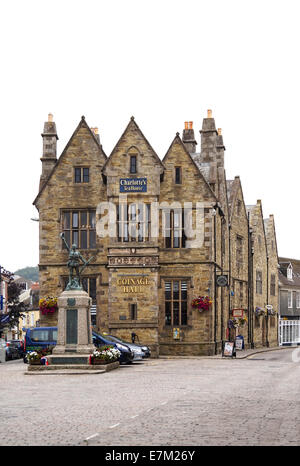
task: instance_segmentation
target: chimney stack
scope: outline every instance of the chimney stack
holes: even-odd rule
[[[55,122],[53,120],[53,116],[50,112],[48,115],[48,120],[44,124],[44,130],[41,135],[43,139],[43,154],[40,160],[42,161],[42,173],[40,179],[40,189],[48,177],[57,160],[57,154],[56,156],[57,146],[57,141],[58,139]]]
[[[98,143],[100,144],[100,139],[98,127],[92,127],[94,128],[90,128],[94,135]]]
[[[194,153],[196,152],[196,148],[197,142],[196,143],[193,127],[193,122],[189,122],[185,121],[184,128],[182,136],[182,140],[186,148],[189,153]]]

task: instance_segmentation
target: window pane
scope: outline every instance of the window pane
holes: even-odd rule
[[[87,231],[85,230],[81,230],[80,233],[80,247],[83,249],[87,249]]]
[[[179,248],[180,246],[180,241],[179,236],[180,238],[179,230],[174,230],[173,247],[175,248]]]
[[[165,305],[165,325],[171,325],[171,302],[166,302]]]
[[[129,238],[128,229],[128,223],[124,223],[123,226],[124,224],[124,236],[123,240],[124,242],[128,242]]]
[[[130,159],[130,173],[136,173],[136,156],[131,156]]]
[[[164,220],[164,225],[165,229],[169,229],[170,227],[170,218],[171,214],[170,211],[166,211],[168,210],[164,211],[163,210]]]
[[[79,240],[78,242],[79,238],[78,231],[74,231],[73,229],[72,236],[72,244],[76,244],[77,247],[79,247]]]
[[[179,325],[179,303],[178,301],[174,301],[173,304],[173,325]]]
[[[89,232],[89,248],[91,249],[95,249],[96,247],[96,234],[95,230],[93,230]]]
[[[95,211],[91,211],[90,213],[89,211],[89,222],[90,228],[95,228],[96,226],[96,215]]]
[[[75,168],[75,183],[80,183],[81,181],[81,168]]]
[[[181,299],[184,301],[188,300],[187,299],[187,283],[185,282],[181,282]]]
[[[185,301],[184,300],[181,304],[181,325],[187,325],[187,302]]]
[[[83,168],[83,182],[89,182],[89,168]]]
[[[81,280],[82,286],[84,290],[84,291],[88,292],[88,279],[86,278],[82,278]]]
[[[77,212],[73,212],[72,219],[72,227],[74,228],[78,228],[79,224],[79,213]]]
[[[64,212],[63,215],[63,229],[70,229],[70,212]]]
[[[66,230],[68,231],[64,231],[65,236],[65,240],[69,246],[70,244],[70,231]],[[62,242],[63,245],[63,249],[67,249],[64,242]]]
[[[179,300],[179,283],[178,281],[174,281],[173,284],[173,299],[175,300]]]
[[[181,182],[181,167],[175,167],[175,182],[176,184],[180,184]]]
[[[86,211],[82,211],[80,214],[80,224],[81,228],[86,228],[87,226],[87,213]]]
[[[176,211],[174,211],[174,228],[179,228],[180,226],[180,212]]]
[[[171,282],[166,282],[165,285],[165,300],[171,300]]]
[[[151,216],[151,206],[150,204],[146,204],[145,209],[145,220],[146,222],[150,222]]]
[[[49,330],[33,330],[31,333],[31,337],[32,341],[49,341]]]
[[[131,204],[130,206],[129,204],[129,220],[135,221],[136,219],[136,206],[135,204]]]
[[[96,278],[92,278],[88,279],[90,280],[90,287],[89,294],[93,301],[93,302],[96,301]]]
[[[168,229],[167,231],[168,237],[167,235],[165,242],[166,240],[166,248],[170,248],[172,247],[171,242],[170,232]]]

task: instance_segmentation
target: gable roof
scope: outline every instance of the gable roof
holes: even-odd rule
[[[274,219],[273,215],[270,215],[269,218],[264,219],[264,223],[265,227],[266,237],[268,236],[269,228],[272,223],[273,228],[273,232],[275,241],[276,254],[278,258],[278,252],[277,239],[275,225]]]
[[[88,125],[85,120],[85,116],[82,116],[80,121],[64,149],[54,166],[48,176],[41,188],[33,203],[34,206],[41,195],[56,169],[63,159],[73,139],[81,128],[83,127],[87,128],[90,134],[101,151],[105,159],[107,159],[107,157],[101,145]]]
[[[245,211],[247,217],[247,206],[245,206],[244,198],[243,193],[241,182],[239,176],[235,176],[234,180],[226,180],[226,186],[228,198],[229,216],[230,223],[233,215],[233,214],[236,201],[239,189],[241,190],[242,198]]]
[[[190,160],[195,167],[198,173],[206,185],[208,189],[216,201],[217,200],[218,200],[215,194],[210,186],[208,182],[202,173],[199,167],[187,149],[185,145],[180,137],[179,133],[177,132],[172,142],[163,159],[163,163],[164,162],[171,150],[173,146],[176,142],[180,144]]]
[[[103,174],[105,170],[107,165],[110,161],[114,155],[124,136],[128,131],[130,127],[134,126],[138,131],[144,140],[146,144],[152,153],[157,162],[158,161],[164,171],[165,167],[163,163],[143,133],[137,124],[133,116],[132,116],[130,120],[118,141],[117,142],[102,168],[102,172]]]

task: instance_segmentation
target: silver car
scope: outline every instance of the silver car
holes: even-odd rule
[[[116,343],[126,344],[126,346],[128,346],[133,353],[134,355],[133,361],[138,361],[143,360],[144,356],[144,353],[141,347],[141,346],[126,342],[114,336],[110,335],[105,335],[106,340],[110,340]]]

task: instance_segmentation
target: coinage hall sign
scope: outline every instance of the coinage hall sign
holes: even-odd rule
[[[147,178],[121,178],[119,182],[120,182],[120,192],[147,192]]]

